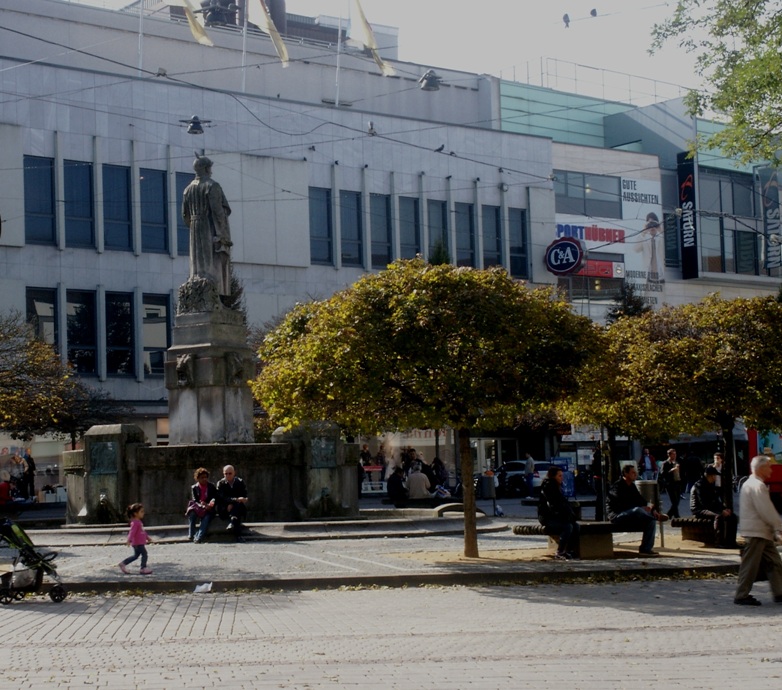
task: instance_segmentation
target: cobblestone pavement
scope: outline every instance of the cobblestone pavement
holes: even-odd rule
[[[0,676],[1,688],[140,688],[291,688],[309,690],[382,688],[452,690],[539,688],[593,689],[643,687],[664,688],[779,688],[782,681],[782,655],[778,648],[781,607],[770,602],[767,585],[755,587],[763,607],[745,608],[733,606],[734,577],[704,580],[491,587],[424,587],[131,596],[123,595],[73,595],[58,605],[39,595],[0,609],[3,625],[3,670]]]

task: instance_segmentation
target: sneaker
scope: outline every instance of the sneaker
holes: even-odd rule
[[[665,514],[658,514],[658,521],[661,522],[666,522],[670,519],[669,515]]]
[[[568,556],[564,553],[556,552],[554,555],[554,559],[557,560],[568,560]]]
[[[149,568],[147,567],[139,569],[141,570],[138,572],[143,575],[148,575],[152,574],[153,571]]]
[[[568,552],[567,551],[566,556],[568,560],[581,560],[579,556],[572,552]]]
[[[739,599],[734,599],[734,604],[738,605],[747,606],[760,606],[763,604],[754,597],[750,595]]]
[[[126,566],[123,561],[118,564],[118,566],[122,573],[127,574],[129,574]]]

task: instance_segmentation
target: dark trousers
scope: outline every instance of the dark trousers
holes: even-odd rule
[[[578,523],[573,521],[565,521],[547,520],[545,525],[546,529],[550,534],[559,536],[559,545],[557,551],[559,554],[572,553],[577,553],[578,549],[580,529]]]
[[[670,507],[667,514],[671,517],[680,517],[679,508],[679,503],[681,499],[681,485],[678,483],[670,483],[667,488],[667,492],[670,502]]]
[[[147,548],[143,545],[135,545],[132,547],[134,550],[134,554],[121,562],[125,565],[128,565],[140,557],[141,557],[141,564],[140,566],[142,569],[146,567],[148,558]]]
[[[715,517],[714,522],[717,544],[723,546],[736,546],[736,541],[737,530],[738,524],[738,520],[735,514],[724,516],[721,514]]]

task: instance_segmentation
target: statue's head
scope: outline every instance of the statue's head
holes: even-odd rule
[[[196,153],[196,157],[193,163],[193,168],[197,174],[210,173],[213,163],[208,157],[200,155]]]

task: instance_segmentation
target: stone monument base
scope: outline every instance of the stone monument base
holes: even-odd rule
[[[172,335],[173,345],[167,352],[165,366],[165,380],[169,395],[169,443],[176,444],[247,443],[253,442],[252,397],[248,382],[255,374],[255,359],[247,343],[247,330],[241,313],[227,308],[214,311],[176,315]]]

